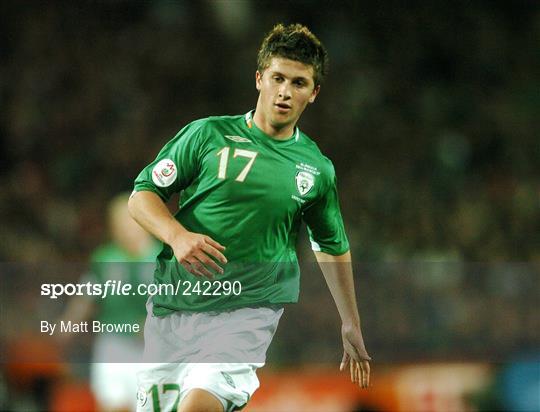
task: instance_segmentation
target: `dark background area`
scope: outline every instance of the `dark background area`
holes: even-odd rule
[[[307,24],[325,44],[330,54],[330,73],[315,104],[308,108],[299,126],[316,141],[336,166],[343,213],[354,255],[366,340],[379,360],[479,358],[496,361],[539,347],[538,276],[540,257],[540,146],[539,137],[540,89],[540,7],[537,1],[498,1],[328,2],[319,1],[81,2],[10,1],[0,4],[0,208],[1,227],[0,257],[4,262],[85,261],[92,250],[106,238],[105,212],[107,201],[119,191],[130,191],[135,176],[182,126],[195,119],[212,115],[244,113],[254,108],[257,96],[254,81],[256,54],[262,37],[276,22]],[[315,268],[307,268],[303,275],[302,303],[284,318],[275,350],[278,358],[289,361],[339,358],[339,325],[327,291]],[[312,259],[302,244],[303,261]],[[78,274],[70,273],[65,280],[76,281]]]

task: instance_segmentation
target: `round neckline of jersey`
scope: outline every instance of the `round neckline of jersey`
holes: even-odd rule
[[[245,124],[249,131],[256,136],[263,139],[271,144],[279,146],[285,146],[290,145],[296,143],[297,139],[297,134],[299,137],[299,129],[295,126],[292,136],[286,139],[276,139],[262,131],[255,123],[252,116],[254,112],[254,110],[246,115],[246,120]]]

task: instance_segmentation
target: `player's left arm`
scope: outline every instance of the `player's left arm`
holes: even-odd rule
[[[361,327],[360,317],[357,306],[350,252],[345,253],[337,256],[322,252],[314,252],[329,289],[333,298],[342,321],[342,326],[341,330],[344,350],[342,361],[340,366],[340,370],[344,370],[349,364],[352,382],[358,383],[363,388],[367,388],[370,383],[370,366],[369,362],[371,359],[366,350],[362,334]]]

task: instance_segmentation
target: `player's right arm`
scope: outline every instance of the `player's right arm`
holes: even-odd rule
[[[212,258],[223,264],[228,262],[222,253],[225,247],[206,235],[190,232],[173,217],[165,204],[157,194],[149,191],[140,191],[133,193],[128,202],[129,211],[134,220],[138,222],[143,228],[171,247],[177,260],[192,274],[199,276],[214,277],[210,269],[220,274],[224,271]]]
[[[206,134],[201,132],[206,122],[202,119],[191,123],[185,127],[171,140],[162,148],[155,160],[143,169],[135,181],[135,189],[128,203],[130,214],[141,226],[157,238],[171,247],[176,258],[193,275],[212,277],[211,270],[217,273],[223,273],[222,269],[216,262],[223,264],[228,262],[222,253],[225,247],[206,235],[190,232],[178,221],[170,213],[165,203],[174,193],[178,193],[190,185],[192,181],[196,179],[200,170],[201,148],[204,144],[204,138]]]

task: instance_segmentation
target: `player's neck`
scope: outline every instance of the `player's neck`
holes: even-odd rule
[[[270,123],[265,117],[261,110],[256,109],[253,117],[253,121],[257,127],[266,134],[272,138],[278,140],[287,140],[293,135],[295,126],[294,124],[288,125],[281,128],[277,128],[270,124]]]

